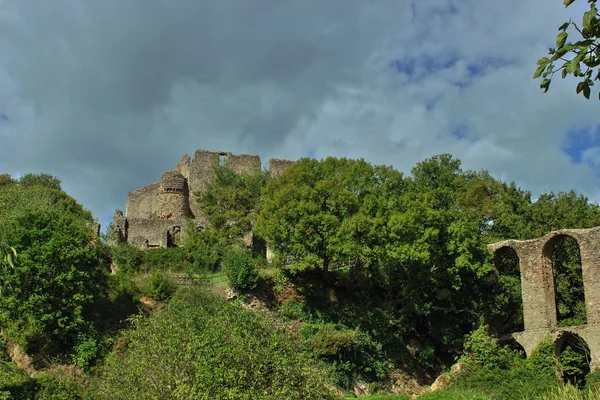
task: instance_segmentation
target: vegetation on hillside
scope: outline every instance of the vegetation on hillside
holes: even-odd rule
[[[329,158],[324,160],[301,159],[274,181],[264,173],[236,174],[227,167],[217,167],[213,181],[199,199],[209,225],[202,230],[191,220],[178,247],[146,251],[124,244],[109,247],[91,234],[92,215],[60,189],[60,181],[46,173],[19,178],[0,176],[0,238],[2,243],[0,317],[3,346],[19,344],[43,373],[31,379],[1,356],[0,389],[15,397],[76,398],[325,398],[354,389],[383,393],[398,385],[398,375],[424,384],[458,360],[464,365],[463,373],[451,376],[449,389],[423,398],[513,398],[551,396],[558,393],[557,365],[549,343],[526,361],[516,351],[500,346],[494,337],[524,329],[517,254],[507,251],[494,260],[485,245],[504,239],[530,239],[560,228],[587,228],[600,225],[600,207],[576,192],[542,194],[533,202],[529,192],[491,177],[486,171],[465,171],[453,156],[444,154],[419,162],[408,177],[390,167],[372,165],[362,160]],[[585,323],[580,255],[576,241],[564,236],[556,240],[552,252],[559,323],[564,326]],[[585,346],[573,338],[559,350],[564,378],[585,390],[594,391],[596,375],[589,373]],[[224,281],[215,286],[215,275],[229,282],[240,300],[225,303],[208,293],[223,293]],[[77,372],[65,380],[56,372],[55,363],[75,364]],[[257,295],[266,312],[245,311],[242,303]],[[274,265],[265,263],[263,238],[275,255]],[[175,277],[197,284],[200,288],[177,288]],[[250,244],[248,231],[256,233]]]

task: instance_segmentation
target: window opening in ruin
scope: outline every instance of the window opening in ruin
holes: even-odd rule
[[[586,378],[590,371],[591,354],[587,343],[578,335],[570,333],[565,333],[557,342],[559,358],[561,366],[563,382],[567,382],[580,389],[584,387]]]
[[[587,323],[582,267],[579,245],[575,239],[569,236],[561,235],[550,240],[544,247],[544,258],[546,262],[550,261],[552,266],[554,285],[554,293],[555,297],[557,322],[559,327],[583,325]]]
[[[227,155],[223,153],[219,154],[219,166],[222,167],[228,166],[227,165]]]
[[[496,295],[495,293],[497,307],[495,313],[490,323],[490,327],[495,331],[501,333],[508,333],[524,331],[524,324],[522,294],[521,289],[521,278],[519,258],[515,250],[510,247],[502,247],[496,251],[494,255],[497,274],[497,285],[495,285]]]

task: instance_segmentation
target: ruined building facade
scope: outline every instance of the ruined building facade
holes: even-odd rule
[[[192,160],[188,155],[184,156],[175,169],[165,172],[160,180],[128,194],[125,213],[117,209],[112,220],[114,232],[119,240],[142,248],[169,247],[175,243],[184,230],[188,218],[195,220],[197,226],[206,227],[208,223],[198,203],[198,198],[212,180],[215,166],[226,165],[237,173],[250,173],[261,170],[261,161],[258,155],[237,155],[227,152],[216,152],[197,150]],[[274,159],[270,159],[268,168],[272,177],[276,178],[292,165],[293,161]]]

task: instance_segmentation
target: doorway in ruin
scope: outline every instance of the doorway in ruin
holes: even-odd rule
[[[543,255],[545,263],[551,263],[554,282],[554,291],[556,306],[557,325],[561,327],[582,325],[587,323],[584,288],[580,250],[577,240],[570,236],[564,235],[560,235],[551,239],[544,247]]]
[[[585,385],[585,380],[590,370],[591,355],[590,350],[586,342],[579,335],[571,333],[565,333],[556,341],[558,359],[559,359],[563,382],[571,384],[582,389]]]
[[[495,297],[494,324],[493,329],[500,333],[507,333],[520,332],[524,330],[523,304],[522,299],[521,282],[520,263],[519,258],[515,250],[510,247],[502,247],[494,252],[495,265],[497,273],[496,288],[497,292]]]

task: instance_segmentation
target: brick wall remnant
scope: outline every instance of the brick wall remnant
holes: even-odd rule
[[[273,179],[276,179],[295,163],[293,161],[274,158],[270,158],[268,164],[268,169]]]
[[[523,306],[524,324],[524,331],[511,334],[520,343],[529,355],[547,332],[552,332],[556,340],[563,332],[572,332],[585,340],[590,349],[592,358],[591,365],[593,369],[600,366],[600,227],[587,229],[565,229],[551,232],[540,238],[522,241],[508,240],[488,245],[488,247],[494,254],[501,249],[509,247],[515,250],[519,258]],[[557,327],[557,319],[554,282],[552,267],[552,250],[557,240],[564,236],[568,236],[576,240],[580,250],[587,321],[587,324],[577,327]]]

